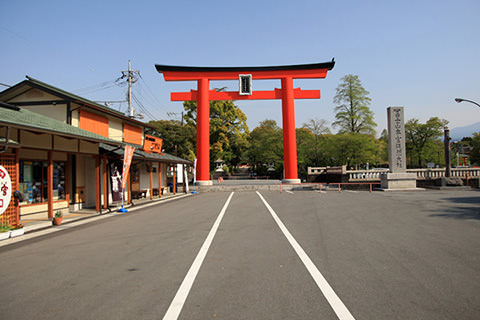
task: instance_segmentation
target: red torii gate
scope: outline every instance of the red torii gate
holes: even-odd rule
[[[335,63],[333,58],[331,62],[296,65],[256,67],[191,67],[185,66],[155,65],[158,72],[163,73],[165,81],[197,81],[197,89],[189,92],[171,92],[171,101],[197,101],[197,183],[201,185],[213,184],[210,178],[209,102],[213,100],[249,100],[282,99],[284,162],[284,182],[291,183],[299,182],[297,166],[297,153],[294,108],[294,99],[320,99],[320,90],[303,90],[299,88],[293,88],[293,79],[312,79],[325,78],[328,71],[333,69]],[[227,92],[210,90],[210,80],[235,80],[240,79],[240,88],[242,85],[241,76],[245,76],[251,80],[281,79],[281,89],[275,89],[271,91],[251,91],[251,83],[247,83],[247,92],[243,94],[239,91]]]

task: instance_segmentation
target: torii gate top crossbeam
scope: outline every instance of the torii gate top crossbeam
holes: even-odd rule
[[[245,67],[195,67],[183,66],[155,65],[158,72],[163,73],[166,81],[190,81],[197,80],[201,78],[206,78],[210,80],[236,80],[240,74],[252,74],[252,79],[278,79],[288,77],[295,79],[325,78],[329,70],[333,69],[335,62],[332,58],[330,62],[310,64],[279,66]]]

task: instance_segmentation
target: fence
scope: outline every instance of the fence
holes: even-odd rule
[[[389,169],[372,169],[370,170],[347,170],[346,173],[348,176],[348,182],[361,181],[380,181],[380,174],[389,172]],[[440,178],[445,176],[446,168],[433,168],[431,169],[407,169],[407,173],[416,173],[417,180],[426,180]],[[480,178],[480,168],[468,168],[461,167],[457,168],[451,168],[451,177],[458,177],[467,179],[476,178]]]

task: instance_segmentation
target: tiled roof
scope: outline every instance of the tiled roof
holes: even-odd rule
[[[160,154],[154,153],[148,153],[142,150],[136,148],[133,157],[136,159],[142,159],[167,163],[171,163],[186,164],[190,165],[194,164],[190,161],[167,153]],[[103,144],[100,144],[100,147],[108,152],[113,153],[119,156],[123,156],[124,152],[123,148],[115,147]]]
[[[104,110],[110,113],[112,113],[125,118],[125,114],[121,112],[114,109],[110,108],[85,98],[66,91],[33,78],[29,76],[25,77],[32,83],[49,90],[57,93],[65,97],[75,101],[80,101],[90,105]]]
[[[146,123],[131,118],[127,116],[121,112],[90,100],[46,83],[26,75],[27,80],[25,80],[5,90],[0,93],[4,95],[10,92],[23,85],[28,85],[32,87],[36,87],[51,93],[52,94],[63,98],[63,99],[82,104],[97,110],[123,119],[134,124],[148,128],[152,129],[155,128]]]
[[[62,136],[74,137],[97,142],[103,142],[118,145],[122,145],[122,143],[70,125],[54,119],[20,108],[1,102],[0,103],[0,125],[9,125],[20,128],[34,130],[47,133],[56,134]]]

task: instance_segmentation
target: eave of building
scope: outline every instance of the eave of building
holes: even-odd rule
[[[96,134],[41,115],[0,101],[0,126],[16,128],[41,133],[56,135],[64,137],[72,138],[99,143],[104,143],[112,145],[123,145],[123,143]]]
[[[59,101],[39,101],[38,104],[47,103],[51,104],[55,102],[59,104],[68,102],[75,103],[112,116],[123,120],[129,123],[146,128],[155,129],[155,128],[148,124],[131,118],[116,110],[104,106],[88,99],[76,95],[38,80],[28,76],[26,76],[27,79],[1,92],[0,93],[0,100],[3,95],[5,102],[8,102],[29,90],[29,89],[22,90],[22,87],[29,88],[35,88],[46,92],[59,98]],[[37,102],[30,101],[25,103],[14,103],[20,105],[33,105]]]

